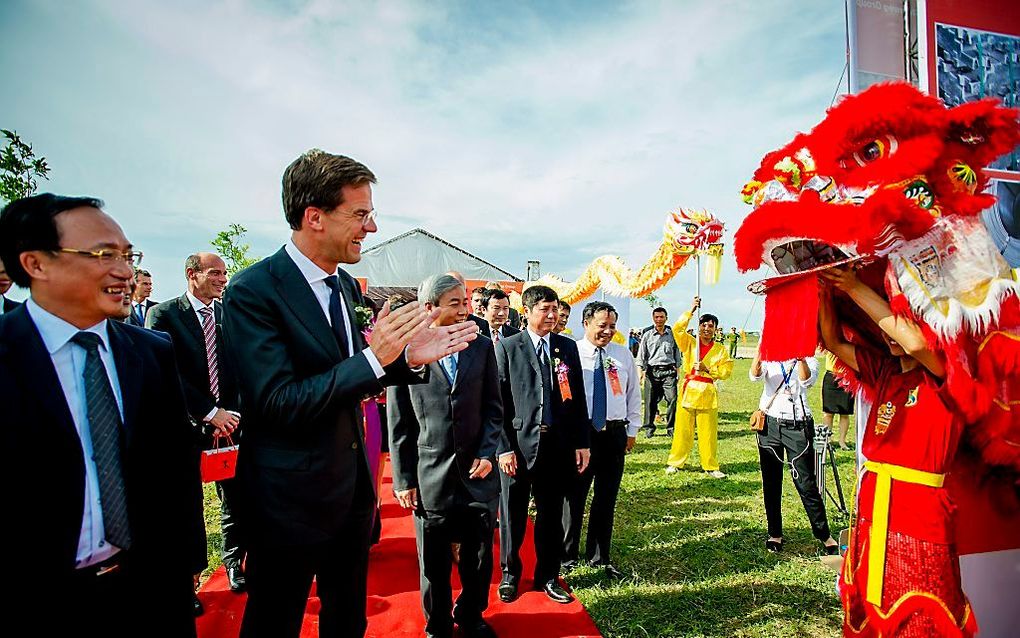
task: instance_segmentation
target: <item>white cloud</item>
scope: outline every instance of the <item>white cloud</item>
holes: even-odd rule
[[[764,153],[821,118],[843,65],[842,1],[701,2],[556,5],[390,2],[381,3],[297,2],[292,6],[234,1],[176,3],[97,1],[94,7],[60,2],[3,9],[1,52],[43,41],[56,43],[17,72],[5,66],[0,77],[18,83],[20,102],[0,119],[26,134],[54,164],[53,188],[98,192],[156,263],[157,296],[167,297],[177,290],[179,260],[233,220],[248,226],[255,249],[265,255],[287,236],[279,204],[279,175],[293,156],[314,145],[364,160],[381,178],[375,196],[385,238],[420,225],[510,270],[522,272],[525,259],[541,258],[544,269],[572,278],[599,253],[619,254],[636,268],[654,252],[667,211],[678,204],[711,208],[734,231],[746,210],[737,193]],[[705,292],[730,314],[746,313],[752,301],[729,259],[718,291]],[[660,296],[673,305],[686,304],[693,274],[683,273]],[[21,73],[53,81],[27,81]]]

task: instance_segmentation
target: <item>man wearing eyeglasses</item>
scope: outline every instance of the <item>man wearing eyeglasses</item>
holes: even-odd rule
[[[158,304],[149,311],[145,327],[169,334],[172,339],[188,410],[193,422],[199,426],[195,437],[203,451],[227,444],[239,441],[240,409],[236,376],[225,354],[223,344],[221,299],[227,282],[226,265],[217,254],[202,252],[186,257],[184,268],[188,289],[180,297]],[[221,527],[223,539],[223,559],[230,589],[236,592],[242,591],[246,584],[242,566],[244,555],[238,512],[240,501],[239,486],[235,478],[215,482],[221,505]],[[197,596],[193,602],[198,615],[204,610]]]
[[[158,334],[108,319],[122,314],[135,263],[141,260],[116,222],[102,211],[100,200],[43,194],[14,201],[0,212],[0,254],[14,283],[31,291],[24,305],[0,317],[0,402],[4,407],[0,448],[9,452],[0,466],[1,499],[21,523],[0,526],[0,544],[6,548],[5,568],[18,575],[18,584],[4,593],[4,606],[24,617],[43,619],[48,635],[76,635],[86,627],[99,627],[105,636],[163,635],[196,636],[191,603],[193,574],[205,568],[206,552],[198,465],[170,341]]]
[[[385,386],[424,382],[428,377],[428,364],[467,347],[478,333],[473,322],[431,327],[440,311],[426,312],[414,301],[392,311],[388,302],[381,309],[367,345],[355,320],[355,308],[365,303],[357,281],[338,265],[360,261],[363,240],[377,230],[372,199],[373,172],[353,159],[312,149],[292,162],[283,175],[283,205],[292,236],[283,249],[234,276],[224,296],[224,339],[237,374],[244,413],[245,441],[239,452],[238,473],[243,489],[243,524],[248,538],[247,579],[248,598],[240,632],[241,637],[296,638],[300,633],[309,590],[315,578],[320,601],[319,636],[348,638],[362,636],[366,631],[367,563],[376,499],[362,432],[361,399],[379,394]]]

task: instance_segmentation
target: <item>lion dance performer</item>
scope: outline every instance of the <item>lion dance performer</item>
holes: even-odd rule
[[[1017,489],[1020,472],[1020,288],[978,216],[994,202],[983,167],[1020,143],[1018,112],[987,99],[952,108],[906,84],[884,84],[842,100],[812,132],[796,136],[788,145],[766,156],[743,195],[755,208],[735,235],[737,266],[745,272],[768,264],[779,275],[752,285],[751,291],[766,294],[766,317],[761,350],[766,361],[813,355],[821,324],[823,343],[839,356],[838,377],[874,402],[862,445],[864,462],[850,542],[841,577],[845,636],[972,636],[978,623],[962,590],[956,543],[960,532],[977,523],[956,520],[952,482],[963,476],[981,476],[968,489],[997,496],[996,510],[1014,527],[1020,514]]]
[[[725,478],[717,458],[718,438],[718,397],[715,381],[728,379],[732,373],[733,362],[723,344],[714,340],[719,319],[710,313],[700,316],[697,338],[687,333],[688,326],[701,304],[700,297],[695,297],[692,307],[677,320],[673,327],[674,339],[683,356],[683,381],[676,410],[674,435],[666,469],[668,473],[676,472],[685,465],[693,446],[695,426],[697,428],[700,460],[703,470],[714,478]],[[694,348],[700,349],[697,357]]]

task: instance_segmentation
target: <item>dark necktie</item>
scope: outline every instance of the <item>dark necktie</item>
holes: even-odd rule
[[[329,313],[334,334],[344,358],[350,356],[350,350],[344,322],[344,316],[340,306],[343,302],[339,287],[338,275],[330,275],[325,278],[326,285],[330,288],[329,309]]]
[[[593,426],[596,431],[601,431],[605,428],[607,420],[607,400],[606,375],[604,367],[603,352],[603,348],[597,348],[593,376],[592,415],[592,422]]]
[[[135,305],[135,311],[136,317],[140,325],[144,326],[145,320],[144,312],[142,303],[140,303]]]
[[[199,313],[202,317],[202,326],[207,357],[207,363],[210,386],[210,391],[218,403],[220,397],[218,371],[218,355],[216,345],[216,331],[213,308],[208,306],[199,310]]]
[[[86,410],[93,450],[93,456],[97,469],[101,506],[106,540],[122,549],[130,549],[131,539],[121,460],[121,418],[107,372],[99,353],[100,336],[87,332],[78,332],[71,340],[87,352],[83,376],[85,392]]]
[[[552,425],[553,421],[552,398],[553,392],[550,363],[546,354],[544,340],[540,340],[536,351],[539,361],[540,371],[542,378],[542,395],[543,399],[542,410],[542,424],[547,425]]]

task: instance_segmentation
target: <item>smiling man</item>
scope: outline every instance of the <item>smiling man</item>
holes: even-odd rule
[[[13,310],[22,304],[9,299],[5,296],[12,286],[13,282],[8,275],[5,267],[2,261],[0,261],[0,315]]]
[[[188,290],[178,298],[158,304],[148,312],[145,327],[171,334],[187,405],[192,421],[200,427],[194,434],[202,449],[212,449],[222,437],[239,435],[239,398],[236,378],[232,366],[225,356],[223,343],[221,299],[227,282],[226,265],[217,254],[202,252],[186,257],[184,270]],[[221,527],[223,538],[223,558],[231,591],[241,591],[245,585],[242,564],[244,558],[238,516],[240,495],[236,478],[216,482],[217,491],[221,504]],[[195,598],[196,613],[201,613],[202,605]]]
[[[107,636],[161,635],[194,636],[192,575],[204,569],[206,556],[199,470],[170,340],[153,332],[108,319],[122,315],[135,264],[142,259],[98,199],[43,194],[12,202],[0,214],[0,254],[15,284],[31,291],[27,303],[0,318],[0,402],[4,407],[0,444],[8,453],[0,471],[4,505],[33,528],[27,537],[20,525],[3,525],[0,541],[7,548],[6,567],[19,575],[19,583],[5,593],[5,604],[24,618],[44,618],[48,635],[74,635],[86,627],[100,628]],[[30,451],[45,445],[45,458]]]
[[[627,347],[613,342],[618,316],[615,308],[606,302],[591,302],[584,307],[582,317],[584,337],[577,342],[583,374],[588,412],[591,419],[591,455],[588,469],[577,477],[568,496],[564,520],[565,534],[564,541],[565,567],[570,568],[578,559],[584,509],[588,494],[594,483],[594,494],[590,510],[585,557],[594,566],[600,568],[612,579],[624,576],[610,561],[610,549],[616,502],[623,474],[625,455],[633,448],[641,422],[641,392],[637,369],[633,356]]]
[[[500,530],[502,578],[498,591],[501,601],[510,602],[517,598],[523,568],[520,555],[527,524],[529,499],[533,494],[537,510],[534,539],[537,558],[534,574],[534,586],[556,602],[566,604],[573,599],[559,581],[563,544],[562,516],[565,496],[574,476],[588,468],[590,424],[584,401],[585,391],[577,345],[570,338],[551,333],[558,318],[558,295],[547,286],[535,285],[523,291],[522,299],[528,326],[524,331],[499,341],[495,348],[503,400],[505,437],[501,443],[499,462],[502,477],[500,511]]]
[[[451,638],[454,621],[468,638],[488,638],[496,635],[481,616],[487,606],[492,564],[492,540],[500,487],[498,471],[494,471],[495,456],[502,433],[502,405],[494,351],[487,338],[479,338],[464,350],[430,364],[430,378],[427,384],[392,387],[388,389],[387,402],[394,493],[403,508],[413,509],[420,570],[420,585],[426,637]],[[463,285],[449,274],[429,277],[419,286],[418,299],[428,310],[439,309],[434,326],[448,326],[466,320],[469,305]],[[450,545],[460,543],[458,568],[462,589],[454,608],[450,582],[452,563]]]
[[[292,236],[283,249],[234,276],[224,296],[224,339],[237,376],[244,413],[245,442],[240,449],[237,472],[243,487],[243,523],[248,539],[247,580],[248,597],[240,633],[242,637],[296,638],[300,632],[310,586],[315,579],[321,604],[319,636],[356,638],[366,633],[367,558],[377,498],[362,434],[361,398],[379,394],[385,386],[424,382],[428,377],[428,364],[467,347],[478,334],[473,322],[431,327],[439,311],[427,313],[414,301],[391,312],[388,301],[380,312],[368,347],[355,320],[354,308],[365,303],[355,278],[338,266],[360,261],[363,240],[377,229],[371,190],[376,177],[366,166],[350,158],[313,148],[290,163],[283,175],[283,208]]]

